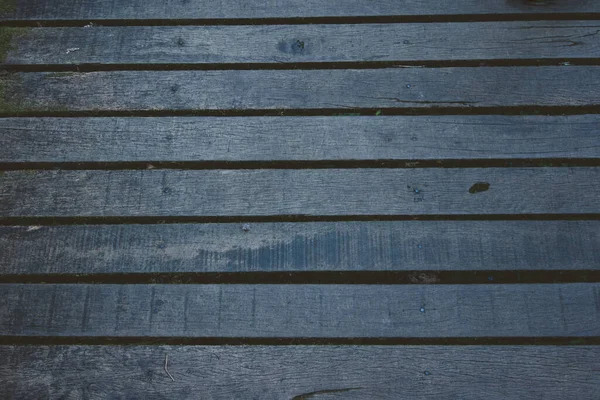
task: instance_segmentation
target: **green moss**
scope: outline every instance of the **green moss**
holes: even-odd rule
[[[24,111],[21,103],[13,98],[9,98],[14,91],[12,88],[18,81],[18,76],[9,74],[8,75],[0,76],[0,114],[13,114]]]
[[[19,28],[13,27],[0,27],[0,62],[4,62],[6,59],[9,51],[15,50],[14,45],[14,39],[24,35],[32,28],[24,27]]]
[[[18,116],[24,113],[38,111],[42,111],[58,113],[71,111],[65,105],[59,104],[38,104],[34,98],[34,94],[29,92],[27,85],[22,82],[22,73],[6,73],[0,75],[0,115],[5,115]]]
[[[45,76],[45,78],[52,78],[65,77],[72,76],[80,73],[76,72],[57,72],[55,73],[50,73]]]
[[[588,344],[586,340],[584,339],[574,339],[570,341],[569,340],[569,345],[584,345]]]
[[[17,3],[16,0],[0,0],[0,14],[9,14],[15,12],[17,7]]]

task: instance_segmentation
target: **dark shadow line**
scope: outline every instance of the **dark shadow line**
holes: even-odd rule
[[[14,217],[0,216],[0,226],[48,226],[71,225],[88,225],[159,224],[224,223],[271,222],[341,222],[364,221],[575,221],[600,220],[600,213],[583,213],[579,214],[481,214],[474,215],[468,214],[441,215],[437,214],[413,215],[274,215],[252,216],[237,215],[231,216],[171,216],[167,215],[157,216],[103,216],[37,217]]]
[[[202,338],[180,337],[101,337],[79,336],[62,337],[50,336],[6,336],[0,336],[0,345],[33,346],[60,345],[125,345],[129,346],[156,345],[207,346],[244,346],[251,345],[274,346],[387,346],[409,345],[414,346],[476,346],[480,345],[491,346],[519,346],[523,345],[546,346],[579,346],[600,345],[600,337],[596,336],[588,337],[474,337],[410,338],[388,338],[382,337],[356,338],[252,338],[206,337]]]
[[[600,220],[600,213],[584,213],[580,214],[476,214],[436,215],[432,214],[418,215],[340,215],[336,216],[322,215],[276,215],[254,216],[123,216],[72,216],[64,217],[42,216],[22,216],[16,217],[4,216],[0,217],[0,226],[51,226],[74,225],[106,225],[129,224],[161,224],[204,223],[297,222],[342,222],[365,221],[525,221],[589,220]]]
[[[409,270],[407,271],[289,271],[267,272],[178,272],[152,273],[89,273],[65,274],[61,273],[43,274],[22,274],[0,275],[0,284],[122,284],[133,285],[164,284],[234,284],[257,285],[271,284],[276,285],[286,284],[301,285],[365,285],[458,284],[462,285],[481,284],[554,284],[577,283],[600,283],[600,270],[476,270]]]
[[[161,117],[192,116],[219,116],[234,117],[257,116],[338,116],[342,117],[363,116],[404,116],[461,115],[567,115],[600,114],[600,104],[591,104],[584,106],[539,106],[533,105],[486,107],[439,107],[373,108],[359,108],[355,107],[341,108],[289,109],[230,109],[196,110],[192,109],[182,110],[103,110],[93,111],[89,110],[83,111],[76,110],[72,111],[30,111],[0,112],[0,118],[19,117],[70,117],[74,118],[91,117]]]
[[[387,15],[351,16],[294,17],[252,18],[216,18],[138,19],[40,19],[33,18],[29,19],[5,19],[0,21],[0,26],[17,27],[82,27],[90,24],[98,26],[195,26],[218,25],[297,25],[320,24],[372,24],[395,23],[436,23],[459,22],[490,22],[513,21],[547,21],[570,20],[600,20],[600,13],[571,12],[557,13],[531,13],[501,13],[479,14],[450,14],[428,15]]]
[[[442,60],[417,60],[369,61],[299,62],[232,63],[104,63],[60,64],[0,64],[0,72],[76,72],[80,73],[122,71],[176,71],[199,70],[303,70],[346,69],[375,69],[398,68],[438,68],[461,67],[513,67],[560,66],[575,66],[600,65],[600,58],[567,58],[497,59]]]
[[[141,161],[122,161],[50,162],[4,162],[0,161],[0,171],[39,170],[135,170],[158,169],[183,170],[211,170],[215,169],[234,170],[277,169],[382,169],[447,168],[501,168],[552,167],[600,167],[600,157],[596,158],[509,158],[487,159],[416,159],[412,160],[406,159],[352,160],[269,160],[247,161],[157,161],[153,160]]]

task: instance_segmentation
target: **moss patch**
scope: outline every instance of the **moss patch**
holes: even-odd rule
[[[342,113],[338,114],[332,114],[332,116],[361,116],[361,114],[359,113]]]
[[[42,82],[38,79],[29,80],[25,83],[24,78],[28,73],[0,73],[0,115],[7,116],[17,116],[32,112],[41,112],[64,113],[70,111],[68,107],[58,102],[49,95],[46,101],[40,101],[35,94],[35,88]]]
[[[0,75],[0,114],[17,114],[20,112],[26,111],[24,106],[15,94],[17,92],[14,87],[18,85],[20,79],[18,75],[12,74],[8,74],[4,75]]]
[[[0,113],[2,114],[15,112],[19,107],[11,102],[7,100],[8,94],[10,91],[10,87],[12,84],[12,80],[10,75],[6,75],[4,76],[0,76]]]
[[[0,14],[7,14],[15,12],[17,7],[17,1],[15,0],[0,0]]]
[[[24,27],[19,28],[11,27],[0,27],[0,63],[5,61],[10,50],[15,50],[13,40],[18,37],[25,35],[32,28]]]
[[[46,79],[51,78],[67,77],[70,76],[79,75],[82,73],[76,72],[57,72],[53,73],[50,73],[45,76]]]

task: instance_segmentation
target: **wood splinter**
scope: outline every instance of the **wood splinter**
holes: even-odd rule
[[[175,381],[174,377],[171,374],[168,370],[168,354],[165,355],[165,360],[164,369],[168,376],[170,377],[172,381]]]

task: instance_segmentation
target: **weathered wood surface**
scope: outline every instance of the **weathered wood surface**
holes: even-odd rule
[[[0,290],[3,306],[0,310],[0,335],[34,336],[153,337],[420,337],[438,338],[449,337],[587,337],[600,335],[600,283],[577,284],[439,285],[175,285],[35,284],[0,284]]]
[[[21,111],[55,111],[186,110],[306,109],[383,108],[420,108],[530,106],[587,106],[600,104],[600,66],[556,66],[550,67],[444,68],[403,68],[344,70],[228,70],[206,71],[133,71],[70,73],[50,73],[46,72],[16,73],[7,76],[0,82],[3,93],[1,113],[11,113]]]
[[[144,26],[35,28],[11,29],[12,39],[8,45],[9,51],[5,58],[6,64],[148,64],[281,63],[389,61],[519,59],[570,58],[589,58],[600,57],[600,21],[528,21],[522,22],[387,24],[314,25],[188,26]]]
[[[247,161],[392,160],[407,160],[585,158],[596,159],[600,157],[600,117],[595,115],[550,116],[417,116],[353,117],[236,117],[80,118],[0,118],[0,162],[76,162],[171,161]]]
[[[599,195],[600,167],[566,167],[559,168],[379,169],[233,170],[192,170],[38,171],[7,171],[0,175],[0,217],[33,216],[255,216],[278,215],[388,215],[463,214],[576,214],[600,212]]]
[[[129,0],[125,1],[117,0],[12,0],[3,2],[0,11],[3,19],[44,20],[57,20],[146,19],[227,19],[272,18],[335,17],[360,16],[382,16],[395,15],[399,16],[481,14],[544,14],[567,13],[600,13],[600,5],[594,0],[546,1],[509,0],[505,1],[483,0],[457,0],[434,4],[417,0],[381,0],[376,2],[360,0],[333,0],[324,2],[320,0],[254,0],[241,3],[235,0]]]
[[[113,225],[0,227],[0,271],[4,274],[54,274],[222,272],[331,271],[505,270],[600,270],[600,221],[394,221],[390,222],[338,222],[292,223]]]
[[[225,399],[305,400],[348,399],[413,399],[420,400],[458,398],[467,400],[492,399],[533,399],[562,400],[569,397],[584,400],[596,400],[600,389],[598,360],[600,353],[598,346],[374,346],[251,346],[1,346],[0,351],[0,395],[4,398],[33,398],[100,399],[129,398],[162,399],[166,398],[189,399]],[[174,379],[169,377],[164,367],[167,358],[167,369]]]

